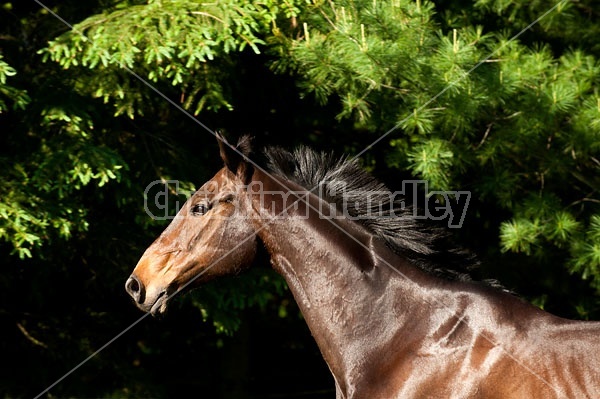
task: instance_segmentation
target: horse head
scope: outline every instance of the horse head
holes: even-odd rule
[[[125,285],[126,290],[141,310],[154,314],[162,313],[166,310],[168,299],[177,292],[196,286],[200,283],[222,275],[236,273],[249,266],[256,254],[257,246],[257,239],[254,228],[251,223],[251,205],[245,193],[248,181],[252,173],[252,167],[245,159],[250,151],[249,137],[242,138],[234,148],[219,135],[220,154],[225,166],[188,199],[168,226],[143,254]]]

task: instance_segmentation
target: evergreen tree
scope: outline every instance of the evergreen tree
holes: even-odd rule
[[[372,2],[351,1],[316,5],[304,17],[304,34],[299,38],[281,38],[286,54],[273,65],[297,74],[301,91],[313,94],[321,102],[335,101],[340,103],[338,118],[353,118],[357,127],[386,137],[385,143],[389,143],[388,165],[402,170],[409,169],[438,189],[469,187],[476,197],[508,216],[498,229],[502,250],[517,252],[550,264],[546,268],[563,267],[589,281],[593,287],[600,290],[600,267],[597,234],[600,132],[600,96],[598,92],[600,65],[594,54],[598,49],[583,46],[575,47],[571,29],[573,20],[597,27],[587,14],[592,5],[561,2],[550,11],[552,3],[532,1],[527,9],[522,2],[478,2],[457,16],[448,10],[441,25],[433,4],[426,1]],[[489,30],[484,26],[461,25],[472,10],[482,22],[490,12],[507,17],[512,29]],[[516,30],[548,11],[535,28],[542,38],[561,37],[559,43],[523,42],[528,34],[513,39]],[[566,36],[560,36],[561,27],[569,25]]]

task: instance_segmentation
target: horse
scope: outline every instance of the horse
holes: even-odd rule
[[[171,297],[217,277],[236,274],[250,267],[262,245],[268,254],[273,269],[284,277],[334,378],[337,399],[444,398],[529,399],[600,398],[600,322],[573,321],[554,316],[491,284],[471,279],[466,271],[474,261],[468,254],[439,245],[444,235],[414,216],[414,212],[391,196],[389,190],[352,160],[302,147],[290,152],[279,147],[266,148],[264,167],[250,161],[251,144],[245,136],[234,147],[219,135],[220,155],[225,166],[187,200],[161,235],[147,248],[124,286],[139,308],[154,315],[164,313]]]

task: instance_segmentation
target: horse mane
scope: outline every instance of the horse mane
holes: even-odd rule
[[[385,242],[392,251],[405,257],[415,265],[429,273],[451,280],[471,281],[470,271],[478,265],[476,258],[468,252],[452,244],[447,230],[415,216],[411,207],[398,200],[394,200],[391,192],[386,186],[359,166],[358,160],[346,157],[338,158],[331,153],[317,152],[303,145],[291,152],[278,147],[270,147],[265,150],[269,172],[289,180],[313,192],[329,203],[335,205],[337,209],[346,206],[345,213],[351,217]],[[494,280],[485,280],[489,285],[500,286]]]

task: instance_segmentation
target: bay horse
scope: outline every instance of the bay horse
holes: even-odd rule
[[[126,289],[139,308],[156,315],[165,311],[170,298],[181,291],[220,276],[235,274],[250,266],[261,244],[267,250],[273,268],[284,277],[334,378],[337,399],[481,398],[494,399],[600,398],[600,323],[566,320],[548,313],[491,284],[473,281],[458,266],[473,262],[459,251],[440,249],[437,243],[441,236],[434,230],[423,226],[408,209],[396,203],[385,186],[359,167],[356,162],[303,148],[291,152],[275,147],[265,151],[268,166],[261,167],[249,160],[250,144],[246,137],[233,147],[219,136],[220,154],[225,166],[188,199],[165,230],[144,253],[126,283]]]

